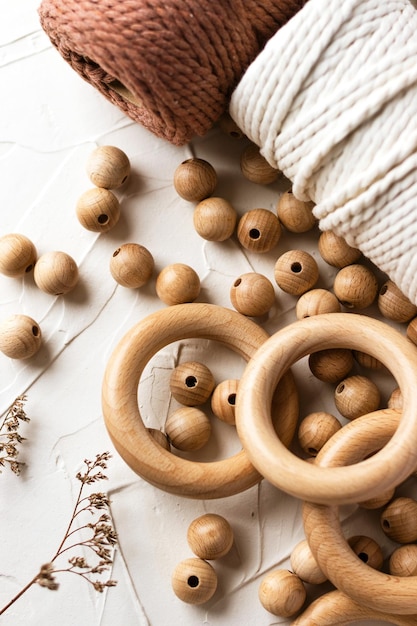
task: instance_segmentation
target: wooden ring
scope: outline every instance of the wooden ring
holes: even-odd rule
[[[179,495],[196,498],[217,498],[239,493],[263,479],[250,462],[244,449],[228,459],[207,463],[195,462],[178,457],[159,446],[147,430],[140,416],[137,397],[140,378],[147,363],[153,355],[169,343],[186,338],[204,338],[221,342],[248,360],[269,336],[263,329],[249,319],[231,310],[214,305],[199,303],[192,303],[165,308],[150,315],[135,325],[122,339],[113,352],[106,367],[102,389],[102,406],[105,423],[111,438],[118,452],[129,466],[144,479],[161,489]],[[279,426],[279,434],[285,439],[282,432],[294,433],[298,417],[298,396],[292,374],[290,370],[282,380],[277,394],[280,398],[279,405],[282,409]]]
[[[373,569],[358,558],[344,538],[339,518],[338,507],[324,507],[309,503],[303,503],[303,520],[306,537],[314,556],[323,572],[336,587],[358,603],[375,611],[400,615],[417,614],[417,576],[404,577],[394,576]],[[393,436],[398,425],[402,420],[400,412],[392,409],[385,409],[358,418],[337,432],[325,445],[316,458],[316,462],[330,469],[335,465],[353,462],[381,448]]]
[[[277,487],[303,500],[324,504],[354,503],[367,500],[376,494],[394,487],[403,481],[416,466],[417,432],[417,348],[396,330],[382,322],[362,315],[346,313],[332,313],[314,316],[300,320],[277,332],[262,345],[246,367],[241,380],[236,405],[236,424],[239,437],[251,461],[261,474]],[[349,467],[335,467],[330,469],[309,463],[297,457],[283,446],[274,432],[268,408],[273,390],[282,375],[294,362],[312,352],[332,348],[349,348],[366,352],[378,359],[389,369],[397,380],[404,400],[403,416],[395,434],[385,447],[372,457]]]

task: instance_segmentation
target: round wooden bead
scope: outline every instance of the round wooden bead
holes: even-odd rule
[[[398,410],[402,410],[403,406],[403,400],[401,390],[398,386],[392,392],[387,402],[387,407],[393,409]]]
[[[189,558],[182,561],[176,566],[171,579],[173,591],[178,598],[184,602],[196,605],[202,604],[210,600],[213,596],[217,588],[217,576],[215,570],[210,564],[203,560],[198,558]]]
[[[42,338],[41,330],[37,322],[27,315],[16,314],[5,319],[0,325],[0,351],[8,357],[14,359],[26,359],[31,357],[40,349]]]
[[[308,252],[301,250],[290,250],[280,256],[275,263],[274,272],[275,279],[279,287],[284,291],[292,295],[302,295],[310,289],[317,283],[319,276],[319,271],[317,263],[313,257]]]
[[[417,576],[417,544],[406,544],[395,549],[391,555],[389,561],[389,571],[391,575],[404,577],[413,576]]]
[[[243,151],[241,155],[240,162],[241,171],[245,178],[252,182],[265,185],[270,184],[276,181],[280,173],[277,169],[273,168],[260,153],[259,147],[254,144],[249,144]]]
[[[318,249],[321,256],[328,264],[338,268],[342,268],[357,262],[361,256],[361,251],[348,245],[343,237],[336,235],[331,231],[325,231],[320,236],[318,242]]]
[[[329,313],[340,312],[341,308],[339,301],[333,293],[325,289],[312,289],[301,295],[296,304],[296,315],[297,319],[301,319],[309,317],[313,315],[318,315],[324,313]]]
[[[129,176],[131,168],[129,160],[126,154],[120,149],[114,146],[98,146],[91,154],[87,162],[87,173],[92,183],[98,187],[109,189],[118,188],[126,181]]]
[[[316,225],[317,221],[312,211],[315,206],[313,202],[304,202],[296,198],[291,190],[284,193],[280,198],[277,204],[277,215],[282,225],[289,231],[295,233],[303,233],[311,230]]]
[[[297,575],[287,570],[280,569],[271,572],[265,576],[261,582],[259,589],[259,599],[263,607],[268,611],[274,615],[282,617],[291,617],[300,610],[304,603],[306,598],[306,591],[303,583]]]
[[[408,339],[414,343],[416,346],[417,344],[417,317],[415,317],[415,318],[411,320],[407,326],[406,334],[407,334]]]
[[[378,509],[383,507],[387,505],[392,499],[395,493],[395,488],[391,488],[374,497],[358,503],[361,508],[372,510]]]
[[[384,365],[379,360],[372,356],[364,352],[360,351],[353,351],[353,355],[356,361],[363,367],[374,370],[379,370],[384,368]]]
[[[278,219],[271,211],[261,208],[257,208],[246,212],[239,220],[237,230],[237,236],[240,243],[245,249],[258,253],[264,253],[268,252],[276,245],[280,238],[281,234],[281,227]]]
[[[370,537],[362,535],[353,536],[348,539],[348,544],[356,555],[366,564],[374,569],[379,570],[382,568],[384,557],[381,548],[377,542]]]
[[[223,381],[216,386],[211,397],[211,408],[214,415],[221,420],[231,425],[235,425],[235,411],[236,397],[239,381],[236,379],[229,379]]]
[[[112,276],[117,283],[125,287],[132,288],[138,288],[144,285],[151,278],[154,268],[154,259],[150,252],[142,245],[135,243],[127,243],[122,245],[114,251],[110,261],[110,271]]]
[[[298,429],[298,440],[301,447],[306,453],[312,456],[316,456],[320,450],[324,445],[342,426],[338,419],[332,415],[322,411],[308,414],[301,422]]]
[[[336,296],[344,307],[349,308],[362,309],[371,305],[374,301],[378,292],[378,283],[375,275],[370,269],[363,265],[358,264],[354,264],[343,268],[338,272],[335,278],[333,288]]]
[[[414,543],[417,539],[417,501],[408,497],[398,497],[393,500],[384,510],[381,515],[380,520],[382,529],[387,536],[392,540],[398,543],[403,544]]]
[[[327,580],[326,576],[320,568],[312,553],[308,542],[304,539],[295,546],[291,553],[290,559],[292,571],[303,581],[310,584],[321,584]]]
[[[173,396],[178,402],[186,406],[196,406],[204,404],[210,398],[215,386],[215,380],[209,368],[200,362],[190,361],[179,364],[173,371],[170,378],[170,389]]]
[[[176,263],[165,267],[159,274],[156,280],[156,292],[158,296],[163,302],[169,306],[193,302],[199,295],[201,286],[199,277],[193,268],[185,264],[180,263]]]
[[[204,240],[221,242],[227,240],[233,235],[237,221],[237,213],[229,201],[219,197],[211,197],[205,199],[198,203],[194,210],[193,217],[194,229]]]
[[[78,268],[76,263],[72,257],[65,252],[57,251],[53,251],[43,254],[36,263],[34,271],[34,280],[39,289],[51,295],[62,295],[67,293],[75,287],[79,278]]]
[[[176,191],[183,199],[193,202],[198,202],[212,195],[217,185],[217,175],[212,165],[208,162],[200,158],[190,158],[181,163],[175,170],[173,183]]]
[[[352,351],[344,348],[335,348],[315,352],[310,355],[308,361],[309,367],[314,376],[323,382],[336,383],[346,377],[353,367],[354,361]]]
[[[170,451],[171,447],[168,438],[165,433],[164,433],[158,429],[152,428],[147,428],[147,430],[151,435],[156,442],[165,450]]]
[[[36,262],[37,254],[36,248],[29,238],[23,235],[14,233],[11,233],[0,237],[0,273],[13,278],[21,277],[32,270]]]
[[[193,451],[201,449],[209,440],[211,433],[211,424],[210,420],[206,414],[198,408],[191,406],[186,406],[178,409],[169,415],[165,424],[165,431],[172,445],[176,448],[183,451]]]
[[[417,306],[412,303],[400,290],[393,281],[389,280],[383,284],[380,289],[377,302],[379,310],[385,318],[401,323],[409,322],[414,317],[417,315]]]
[[[259,273],[253,272],[243,274],[235,280],[230,290],[230,299],[233,306],[237,311],[244,315],[255,317],[264,315],[270,311],[275,301],[275,293],[274,288],[270,280],[265,276]]]
[[[377,410],[380,403],[380,394],[378,388],[375,383],[365,376],[357,375],[353,375],[340,382],[335,391],[335,403],[337,408],[341,415],[350,420],[356,419],[358,417]]]
[[[190,548],[197,557],[207,560],[214,560],[224,556],[231,550],[234,540],[233,531],[228,521],[223,517],[217,514],[209,513],[201,516],[192,521],[187,532],[187,540]]]
[[[119,201],[115,195],[107,189],[97,187],[86,191],[80,197],[76,205],[76,215],[81,225],[86,229],[93,232],[107,232],[116,225],[120,217],[120,206]]]

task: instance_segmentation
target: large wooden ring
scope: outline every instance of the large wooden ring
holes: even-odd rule
[[[369,567],[354,553],[344,538],[340,522],[338,507],[325,507],[306,502],[303,507],[303,517],[305,533],[311,549],[320,567],[334,585],[358,603],[376,611],[401,615],[417,614],[417,576],[404,577],[392,576]],[[393,435],[398,425],[402,420],[399,411],[386,409],[363,416],[344,427],[333,436],[322,449],[316,458],[316,462],[329,469],[336,465],[353,462],[383,447]]]
[[[240,439],[251,461],[262,475],[279,488],[303,500],[324,504],[353,503],[366,500],[401,483],[411,472],[417,463],[417,353],[415,346],[397,331],[380,321],[362,315],[345,313],[333,313],[314,316],[296,322],[277,332],[262,345],[246,367],[240,382],[240,390],[236,405],[236,425]],[[396,432],[387,445],[371,458],[349,467],[335,467],[331,469],[310,464],[299,458],[284,447],[274,433],[269,410],[271,394],[284,372],[299,359],[314,351],[343,347],[367,352],[385,364],[395,377],[401,390],[404,402],[403,416]]]
[[[124,336],[111,355],[105,372],[102,389],[102,406],[106,426],[116,449],[129,466],[144,479],[163,490],[183,496],[198,498],[220,498],[241,492],[263,479],[250,462],[244,450],[224,460],[207,463],[195,462],[178,457],[158,445],[150,434],[142,421],[138,406],[138,387],[141,375],[150,358],[169,343],[188,338],[204,338],[221,342],[248,360],[269,336],[265,331],[252,321],[234,311],[210,304],[195,303],[169,307],[156,312],[139,322]],[[285,440],[284,432],[294,434],[298,417],[298,396],[292,374],[289,370],[282,380],[277,391],[282,412],[280,416],[279,435]]]

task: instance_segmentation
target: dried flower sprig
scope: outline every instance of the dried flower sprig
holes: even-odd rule
[[[7,411],[3,420],[0,425],[0,473],[3,467],[8,466],[16,475],[20,474],[23,463],[17,460],[19,452],[19,445],[26,439],[18,433],[21,422],[29,422],[30,420],[25,411],[24,406],[27,398],[24,394],[17,397]]]
[[[0,616],[13,604],[34,584],[38,584],[51,590],[56,590],[60,587],[55,575],[65,572],[78,575],[92,585],[96,591],[103,592],[105,588],[115,586],[118,582],[112,579],[102,580],[96,576],[102,576],[108,572],[113,562],[114,549],[117,543],[117,535],[113,527],[109,511],[110,501],[105,493],[98,492],[83,496],[85,487],[108,478],[102,471],[107,468],[107,462],[111,457],[109,452],[96,455],[95,461],[84,460],[85,471],[76,473],[76,478],[81,482],[76,503],[69,524],[62,540],[55,554],[50,561],[42,565],[39,571],[27,585],[9,602],[0,611]],[[73,555],[69,557],[65,565],[59,565],[62,561],[62,555],[73,552],[77,548],[85,548],[97,562],[91,565],[89,558],[83,556]],[[76,524],[86,514],[95,515],[97,511],[104,511],[95,521]]]

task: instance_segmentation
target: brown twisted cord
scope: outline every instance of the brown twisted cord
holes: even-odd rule
[[[306,0],[101,0],[43,0],[39,9],[41,24],[53,44],[64,58],[78,73],[127,114],[157,135],[175,144],[184,144],[195,135],[204,135],[226,110],[231,93],[246,69],[270,37],[304,5]]]

